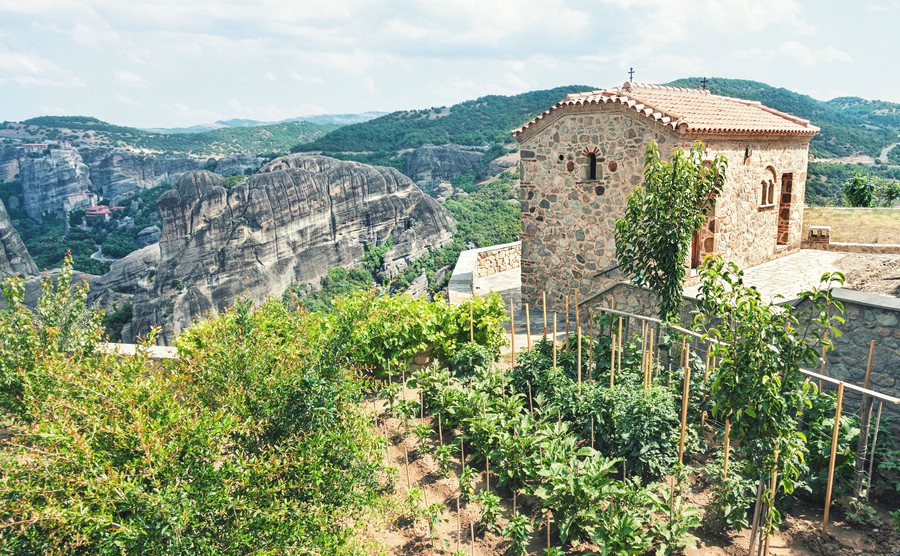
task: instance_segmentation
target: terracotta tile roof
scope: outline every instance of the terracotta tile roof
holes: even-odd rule
[[[813,136],[820,130],[808,121],[768,107],[758,102],[716,95],[705,90],[646,84],[626,83],[622,86],[610,89],[569,95],[551,108],[513,132],[516,137],[538,124],[557,109],[568,106],[586,106],[619,103],[664,126],[684,134],[790,135]]]

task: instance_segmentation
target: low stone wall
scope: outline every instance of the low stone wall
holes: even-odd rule
[[[877,254],[900,254],[900,244],[865,244],[851,243],[829,242],[827,243],[804,240],[801,246],[804,249],[811,249],[838,252]]]
[[[514,242],[508,244],[504,244],[463,251],[460,255],[455,266],[448,285],[448,299],[451,304],[458,304],[474,294],[475,282],[479,279],[500,272],[513,269],[520,265],[521,259],[521,242]]]
[[[513,243],[495,246],[481,250],[477,253],[475,267],[473,271],[473,281],[476,281],[487,276],[514,269],[519,268],[521,264],[521,242],[515,242]]]
[[[633,314],[658,318],[658,296],[648,289],[639,287],[629,282],[618,282],[601,292],[579,303],[583,309],[609,308]]]
[[[838,326],[843,334],[834,341],[835,349],[826,355],[826,375],[858,385],[863,383],[871,340],[875,341],[870,386],[873,390],[900,398],[900,299],[836,287],[832,295],[844,305],[845,324]],[[798,307],[802,308],[809,302],[801,302]]]

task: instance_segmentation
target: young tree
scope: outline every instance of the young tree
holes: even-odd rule
[[[872,206],[874,201],[875,186],[868,176],[856,171],[843,185],[843,191],[846,202],[852,207],[868,208]]]
[[[688,152],[676,147],[670,162],[661,161],[656,143],[651,141],[646,150],[645,186],[636,188],[629,197],[625,214],[616,224],[616,255],[621,268],[627,274],[633,276],[636,282],[647,287],[660,297],[659,309],[661,318],[670,321],[676,321],[683,302],[682,289],[691,240],[703,225],[714,205],[715,197],[722,189],[726,177],[727,161],[724,155],[717,155],[710,161],[705,160],[703,143],[697,141]]]

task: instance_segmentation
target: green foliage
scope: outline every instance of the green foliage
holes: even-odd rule
[[[520,209],[518,202],[513,203],[509,201],[517,199],[518,178],[515,174],[505,173],[500,179],[480,187],[466,196],[456,195],[447,200],[444,204],[457,221],[458,231],[456,239],[463,244],[471,243],[478,247],[508,243],[513,241],[521,234]]]
[[[811,404],[816,387],[803,377],[799,367],[816,362],[818,345],[832,346],[831,341],[824,338],[826,330],[832,339],[841,336],[834,324],[843,322],[843,318],[831,314],[834,310],[842,311],[842,305],[832,297],[830,287],[844,282],[840,273],[823,275],[821,285],[814,290],[800,293],[800,300],[809,302],[809,310],[799,311],[790,306],[779,307],[763,301],[759,291],[743,284],[743,274],[734,263],[726,263],[717,258],[711,258],[700,268],[701,292],[694,327],[719,343],[713,344],[713,353],[719,362],[710,389],[713,415],[721,420],[730,419],[732,436],[745,458],[747,478],[766,482],[771,473],[778,471],[780,491],[790,495],[801,478],[802,466],[807,454],[806,437],[800,430],[800,416]],[[768,506],[765,523],[777,523],[779,517],[774,506]]]
[[[508,341],[502,323],[507,320],[506,305],[498,293],[492,293],[484,297],[472,296],[462,303],[454,306],[440,301],[433,306],[442,308],[439,312],[440,320],[438,328],[441,332],[433,341],[435,355],[444,361],[452,360],[461,347],[470,341],[470,311],[472,315],[475,343],[488,349],[495,359],[499,356],[500,350]]]
[[[501,516],[502,509],[499,497],[488,491],[481,491],[473,500],[481,506],[481,516],[478,525],[479,531],[491,531],[497,533],[501,532],[497,520]]]
[[[742,530],[749,526],[748,512],[755,500],[756,484],[752,479],[747,479],[743,476],[745,465],[744,461],[737,459],[732,459],[729,465],[728,476],[724,477],[723,466],[724,454],[705,468],[706,473],[718,486],[714,488],[710,502],[712,514],[721,524],[725,530]]]
[[[124,302],[121,307],[114,308],[113,312],[105,315],[102,320],[102,325],[105,330],[110,342],[117,342],[122,340],[122,331],[125,326],[131,323],[133,315],[133,304],[130,302]]]
[[[516,511],[503,531],[508,543],[505,553],[508,556],[523,556],[527,554],[527,546],[530,540],[532,531],[532,526],[528,517]]]
[[[724,185],[727,161],[723,155],[717,155],[710,164],[704,164],[704,148],[702,143],[695,143],[687,154],[682,148],[675,148],[671,162],[665,162],[660,159],[656,143],[651,141],[646,150],[645,187],[637,187],[629,197],[624,217],[616,221],[616,255],[622,270],[656,293],[660,299],[660,314],[664,320],[676,320],[683,302],[682,287],[691,239],[699,231],[713,207],[714,199]]]
[[[107,235],[102,245],[104,255],[113,258],[121,258],[138,249],[137,248],[133,233],[125,230],[117,230]]]
[[[814,498],[824,499],[827,480],[836,406],[836,392],[818,392],[810,401],[809,407],[803,412],[801,429],[806,438],[809,453],[806,459],[807,470],[804,476],[804,482]],[[836,499],[852,493],[855,473],[856,448],[860,432],[858,418],[851,414],[843,413],[841,417],[836,453],[833,492]]]
[[[875,188],[874,184],[865,176],[859,173],[854,173],[844,184],[843,189],[844,197],[849,206],[867,208],[873,206]]]
[[[298,151],[320,151],[327,154],[342,152],[396,152],[400,150],[416,148],[428,143],[439,145],[450,143],[475,146],[498,145],[511,141],[510,131],[539,114],[569,93],[593,90],[590,86],[567,86],[548,90],[534,91],[512,96],[487,96],[446,107],[396,112],[362,123],[349,125],[335,130],[311,143],[295,147]]]
[[[808,166],[808,173],[806,197],[806,202],[811,205],[832,205],[839,206],[844,204],[843,186],[854,174],[860,174],[880,185],[881,191],[876,185],[876,196],[882,205],[892,203],[896,198],[893,194],[894,188],[893,184],[900,180],[900,169],[882,165],[870,166],[859,164],[842,164],[811,161]],[[900,153],[900,148],[895,148],[892,152]]]
[[[92,117],[76,116],[44,116],[22,121],[26,125],[94,132],[114,144],[126,144],[134,147],[169,153],[182,153],[200,155],[219,155],[268,152],[276,151],[287,152],[292,146],[319,138],[339,127],[331,124],[322,125],[301,121],[243,127],[227,127],[199,133],[161,133],[110,124]]]
[[[472,376],[477,370],[487,368],[495,359],[496,355],[494,351],[487,347],[477,343],[468,342],[460,345],[451,360],[450,365],[454,375],[458,377]]]

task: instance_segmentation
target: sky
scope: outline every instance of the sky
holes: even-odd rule
[[[306,115],[427,108],[452,104],[490,94],[511,94],[572,84],[604,88],[623,84],[633,66],[635,82],[662,83],[682,77],[699,76],[750,79],[808,94],[820,100],[849,96],[900,102],[900,0],[860,0],[850,3],[827,0],[489,0],[205,0],[0,0],[0,120],[16,121],[40,115],[90,115],[112,123],[142,127],[177,127],[235,118],[271,121]]]

